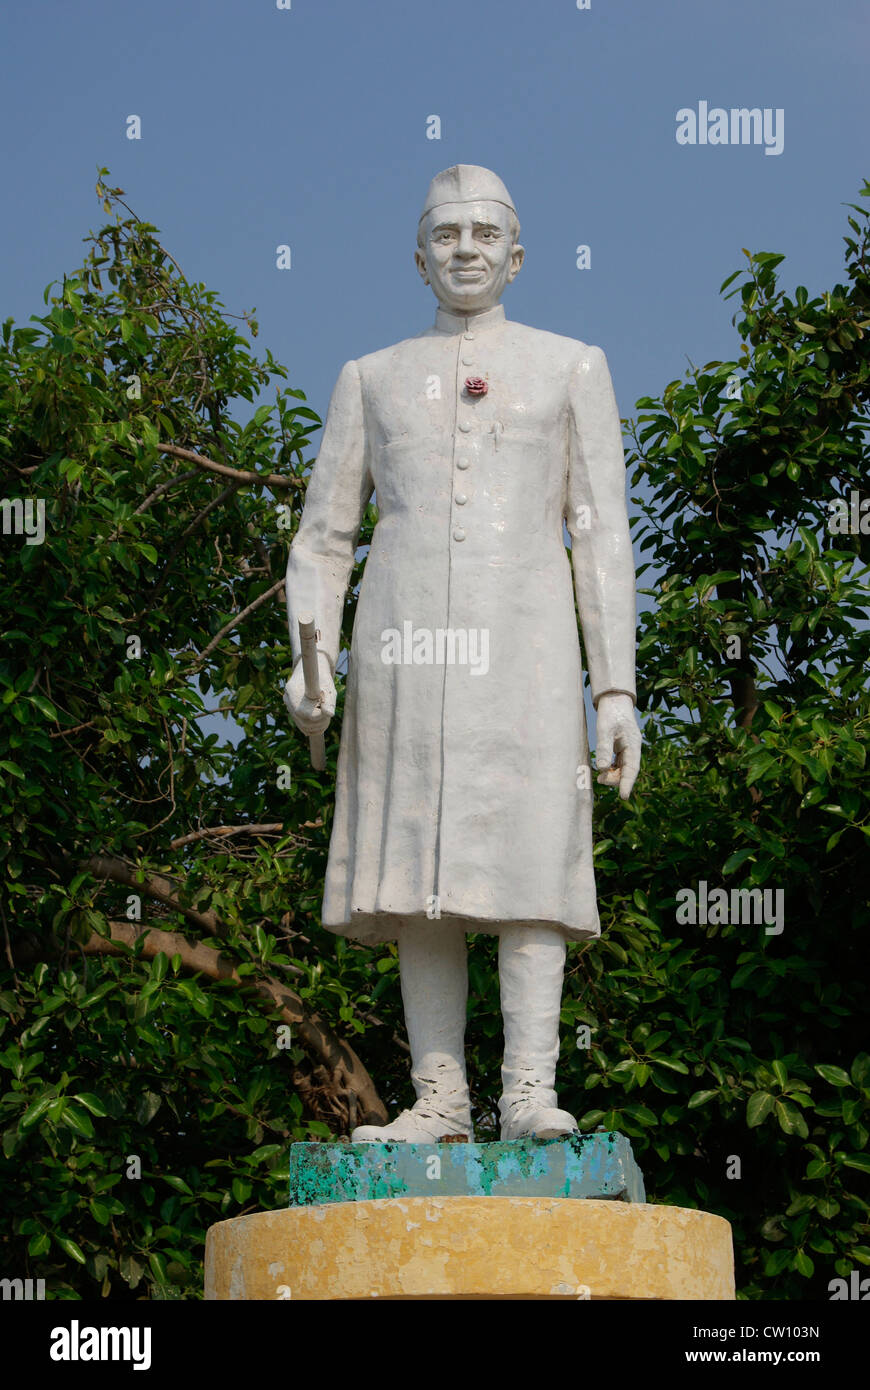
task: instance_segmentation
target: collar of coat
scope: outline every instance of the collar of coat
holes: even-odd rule
[[[469,331],[476,331],[501,325],[505,320],[505,313],[504,308],[500,303],[480,313],[465,315],[459,315],[451,313],[439,307],[436,313],[435,328],[441,331],[454,334]]]

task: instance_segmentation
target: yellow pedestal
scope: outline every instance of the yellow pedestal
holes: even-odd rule
[[[735,1295],[730,1223],[700,1210],[601,1200],[455,1196],[382,1199],[284,1209],[236,1218],[213,1225],[206,1236],[205,1298],[215,1300],[507,1299],[732,1300]]]

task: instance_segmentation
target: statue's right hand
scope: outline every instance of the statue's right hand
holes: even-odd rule
[[[291,677],[286,683],[284,691],[284,702],[297,727],[306,735],[325,731],[335,711],[336,701],[336,691],[328,658],[320,651],[317,656],[321,695],[319,704],[309,700],[305,694],[305,683],[302,662],[298,661]]]

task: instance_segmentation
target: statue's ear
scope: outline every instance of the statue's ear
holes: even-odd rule
[[[425,285],[430,285],[425,255],[419,248],[415,252],[415,263],[419,273],[423,279]]]
[[[513,280],[519,272],[524,260],[525,252],[524,248],[517,243],[512,249],[509,281]]]

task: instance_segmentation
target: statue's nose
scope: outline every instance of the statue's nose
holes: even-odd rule
[[[462,231],[456,249],[456,254],[461,257],[470,258],[476,254],[476,248],[470,231]]]

